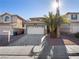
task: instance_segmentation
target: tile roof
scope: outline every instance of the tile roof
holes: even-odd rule
[[[66,15],[69,14],[79,14],[79,12],[67,12]]]
[[[39,21],[30,21],[26,23],[32,24],[36,23],[37,24],[43,24],[45,22]]]

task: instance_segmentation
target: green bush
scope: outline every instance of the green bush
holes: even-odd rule
[[[79,38],[79,32],[74,35],[76,36],[74,37]]]

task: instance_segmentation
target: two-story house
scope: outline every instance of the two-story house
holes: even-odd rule
[[[17,15],[13,15],[8,13],[3,13],[5,14],[1,14],[0,17],[0,35],[7,35],[9,31],[9,33],[10,35],[19,34],[23,32],[24,30],[24,28],[25,20],[21,17]]]
[[[45,34],[46,32],[46,26],[44,22],[43,23],[44,18],[42,17],[33,17],[35,18],[30,18],[30,21],[27,22],[26,27],[26,33],[29,34]]]
[[[69,19],[70,23],[71,24],[63,24],[65,25],[61,27],[63,27],[62,31],[73,33],[75,33],[79,32],[79,12],[68,12],[67,14],[66,12],[66,17]]]

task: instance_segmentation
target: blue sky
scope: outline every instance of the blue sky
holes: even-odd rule
[[[55,11],[53,8],[52,10],[51,3],[53,3],[54,0],[0,0],[0,13],[9,12],[15,14],[16,14],[23,17],[23,18],[27,19],[31,17],[37,17],[42,16],[46,14],[48,14],[49,11]],[[67,12],[79,12],[79,0],[60,0],[61,2],[61,9],[60,7],[61,14],[65,14]]]

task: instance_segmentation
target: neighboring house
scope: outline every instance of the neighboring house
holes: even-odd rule
[[[34,18],[30,18],[30,21],[27,22],[26,27],[26,33],[29,34],[45,34],[46,32],[46,26],[44,22],[43,23],[44,18],[42,17],[36,17]]]
[[[23,33],[24,29],[25,20],[21,17],[17,15],[13,15],[8,13],[3,13],[5,14],[0,15],[0,35],[5,35],[8,34],[8,31],[10,35],[19,34]],[[7,34],[5,34],[5,33],[6,33]]]
[[[62,31],[73,33],[75,33],[79,32],[79,12],[68,12],[67,14],[66,12],[66,17],[70,20],[70,24],[65,24],[61,27],[63,27]]]

